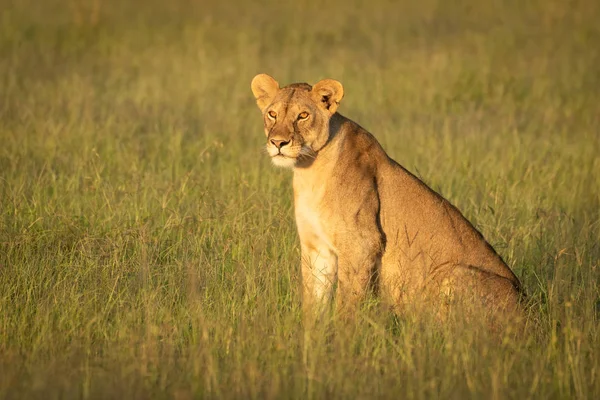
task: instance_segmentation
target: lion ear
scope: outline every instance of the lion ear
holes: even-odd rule
[[[270,105],[279,90],[279,84],[270,76],[266,74],[257,74],[253,79],[251,83],[251,88],[255,98],[258,106],[263,112],[266,107]]]
[[[332,79],[325,79],[316,83],[313,87],[311,92],[316,102],[324,107],[331,114],[335,113],[344,95],[343,87],[341,83]]]

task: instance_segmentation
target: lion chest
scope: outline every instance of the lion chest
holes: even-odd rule
[[[298,231],[302,245],[317,250],[324,250],[335,251],[331,234],[328,228],[326,219],[324,192],[323,188],[313,188],[313,190],[307,190],[295,193],[295,215]]]

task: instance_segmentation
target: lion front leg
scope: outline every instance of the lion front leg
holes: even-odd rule
[[[362,246],[358,244],[339,252],[338,269],[338,284],[336,296],[336,312],[343,318],[352,318],[356,315],[356,311],[371,289],[375,289],[377,284],[376,280],[381,263],[380,249],[379,245],[375,246]]]
[[[302,259],[303,309],[305,324],[309,326],[325,314],[329,310],[333,296],[333,291],[337,278],[337,256],[330,250],[325,248],[319,249],[315,249],[302,246]]]

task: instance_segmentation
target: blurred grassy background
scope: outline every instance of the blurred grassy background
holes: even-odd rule
[[[21,398],[599,398],[600,391],[600,3],[593,1],[440,0],[347,2],[338,1],[250,2],[127,0],[68,1],[0,0],[0,398]],[[261,150],[264,142],[260,117],[248,85],[254,75],[263,72],[273,75],[282,84],[333,77],[344,84],[346,96],[339,111],[374,133],[390,155],[456,204],[496,248],[523,281],[533,305],[531,335],[516,340],[508,334],[499,341],[470,326],[442,329],[366,307],[356,324],[338,327],[334,336],[314,342],[312,356],[304,363],[299,310],[299,252],[292,212],[291,173],[273,168]]]

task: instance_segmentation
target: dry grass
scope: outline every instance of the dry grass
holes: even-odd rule
[[[372,1],[359,6],[340,1],[269,2],[261,5],[190,1],[0,1],[0,397],[15,398],[600,398],[600,54],[599,4],[593,1]],[[332,334],[314,336],[309,357],[304,352],[299,309],[299,251],[292,214],[290,172],[273,169],[261,150],[264,139],[248,82],[259,72],[270,73],[283,83],[334,77],[344,84],[346,95],[340,111],[374,133],[393,157],[446,196],[469,217],[514,269],[529,293],[532,310],[529,335],[506,334],[499,340],[470,325],[439,328],[417,318],[389,316],[375,304],[367,304],[354,325],[337,322]]]

